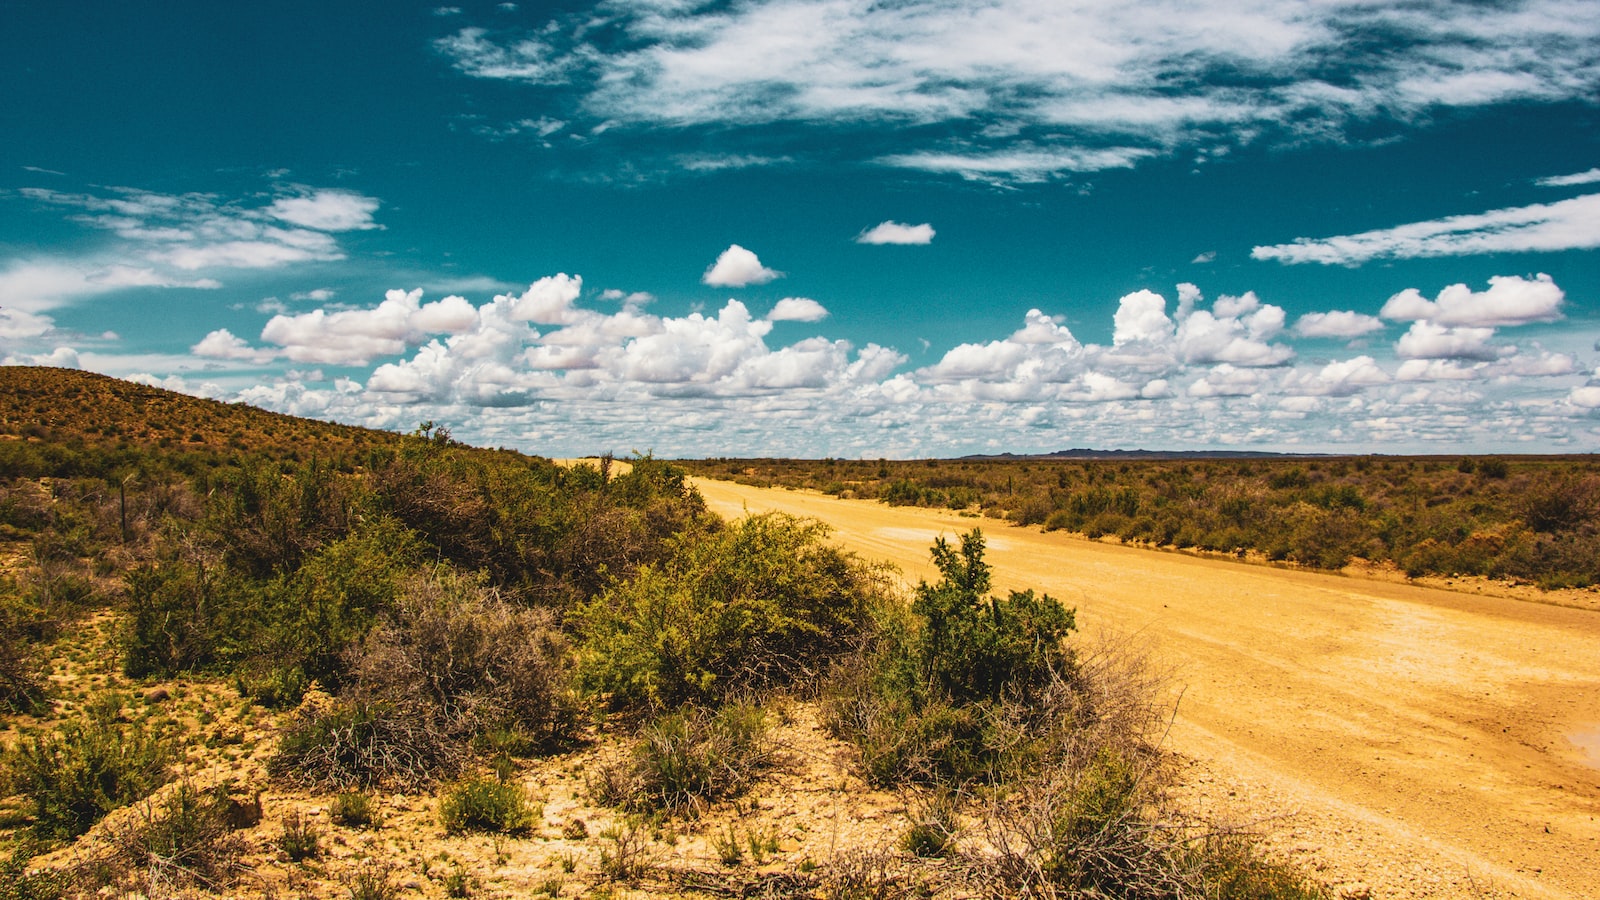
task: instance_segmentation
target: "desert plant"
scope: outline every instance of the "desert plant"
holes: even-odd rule
[[[69,722],[56,731],[23,738],[8,759],[8,778],[15,791],[28,799],[35,830],[43,836],[70,838],[81,834],[109,811],[144,797],[168,780],[173,751],[169,742],[138,722],[119,723],[120,698],[109,694],[83,718]]]
[[[281,832],[276,842],[278,847],[288,856],[291,861],[297,862],[317,857],[321,852],[319,831],[313,823],[297,811],[284,818]]]
[[[367,859],[344,876],[344,884],[350,895],[350,900],[392,900],[399,896],[400,890],[392,878],[392,869],[390,865]]]
[[[330,818],[335,823],[346,827],[359,828],[378,827],[381,823],[381,813],[377,802],[372,795],[364,791],[355,790],[338,792],[329,807]]]
[[[303,703],[284,728],[268,768],[276,775],[315,789],[336,789],[354,785],[368,788],[383,784],[420,787],[458,770],[464,758],[464,747],[435,727],[435,710],[423,700],[372,701],[363,699],[330,699],[323,703]]]
[[[1032,736],[1002,734],[1006,707],[1029,708],[1040,694],[1073,674],[1073,656],[1063,641],[1073,627],[1074,614],[1048,595],[1014,591],[1006,598],[986,595],[991,581],[978,530],[962,537],[959,552],[939,538],[932,551],[942,576],[937,584],[920,583],[910,610],[884,605],[876,609],[874,629],[865,646],[835,669],[823,708],[828,727],[858,746],[866,776],[877,784],[915,783],[955,785],[978,777],[992,777],[1003,756],[1025,748]]]
[[[766,739],[765,712],[751,703],[730,703],[713,713],[692,707],[662,717],[642,729],[627,758],[601,770],[594,787],[597,800],[637,811],[692,811],[703,803],[735,795],[744,790],[771,758]]]
[[[911,824],[902,839],[904,849],[916,856],[924,858],[935,858],[947,856],[954,848],[959,829],[957,804],[954,796],[947,791],[936,790],[926,794],[914,795],[908,805],[911,813]]]
[[[881,589],[880,575],[848,554],[824,543],[827,526],[778,514],[752,516],[725,529],[684,534],[673,541],[673,555],[664,563],[642,567],[633,578],[617,583],[578,612],[584,641],[579,660],[584,681],[591,689],[606,695],[614,707],[669,709],[686,702],[712,704],[733,694],[796,682],[822,670],[829,659],[846,648],[864,625],[867,604]]]
[[[649,830],[641,820],[633,815],[612,823],[600,833],[602,844],[599,853],[599,870],[602,876],[611,881],[634,882],[649,873],[656,863]]]
[[[572,685],[571,650],[549,611],[515,606],[478,578],[442,567],[408,580],[385,619],[350,656],[354,695],[381,702],[424,704],[430,709],[435,731],[454,740],[504,738],[495,749],[510,752],[519,737],[526,750],[567,738],[577,722],[578,702]]]
[[[146,803],[137,820],[119,830],[116,841],[121,857],[141,871],[141,879],[150,887],[195,885],[214,891],[232,884],[241,871],[240,859],[244,844],[234,835],[233,804],[224,785],[204,791],[183,780],[164,792],[158,799]]]
[[[527,834],[533,827],[539,812],[531,803],[525,790],[519,785],[486,778],[468,778],[448,786],[441,795],[439,808],[441,821],[449,833],[454,834],[469,830],[517,835]]]

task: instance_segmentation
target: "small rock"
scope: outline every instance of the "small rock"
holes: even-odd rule
[[[1352,882],[1338,886],[1336,890],[1337,895],[1343,900],[1370,900],[1372,893],[1370,886],[1362,882]]]

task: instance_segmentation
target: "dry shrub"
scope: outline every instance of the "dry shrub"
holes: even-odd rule
[[[1059,680],[1041,693],[1034,708],[1008,708],[1006,717],[1022,751],[1009,756],[1002,789],[989,795],[982,817],[983,848],[970,852],[966,862],[1001,894],[1044,896],[1089,894],[1137,898],[1171,898],[1203,895],[1203,871],[1193,851],[1193,840],[1204,831],[1183,816],[1169,796],[1175,771],[1159,746],[1170,712],[1161,678],[1142,649],[1128,642],[1105,640],[1080,657],[1071,681]]]
[[[540,743],[557,742],[571,735],[579,709],[571,678],[571,650],[548,610],[519,607],[504,600],[480,579],[442,569],[408,584],[389,620],[372,631],[350,665],[356,695],[395,703],[407,698],[421,698],[435,709],[439,724],[448,734],[471,734],[497,726],[514,726]]]
[[[693,812],[705,803],[733,796],[744,791],[771,759],[764,711],[754,704],[734,702],[712,712],[692,707],[661,717],[642,729],[628,756],[602,767],[591,783],[591,791],[599,801],[637,811]]]
[[[318,789],[389,784],[414,788],[458,773],[469,754],[472,737],[496,729],[514,728],[535,746],[552,744],[570,735],[579,708],[570,684],[570,656],[566,642],[546,611],[515,607],[476,579],[441,570],[408,583],[388,620],[376,627],[349,657],[350,687],[340,699],[308,694],[283,737],[275,764],[276,772]]]
[[[134,885],[145,895],[191,887],[217,892],[234,884],[245,869],[240,859],[245,849],[244,841],[232,832],[241,824],[237,812],[240,802],[231,797],[225,784],[205,791],[188,782],[180,782],[144,804],[138,816],[115,830],[113,840],[122,861],[129,866]]]

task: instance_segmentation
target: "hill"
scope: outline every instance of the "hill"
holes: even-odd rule
[[[293,417],[242,404],[223,403],[78,370],[56,368],[0,366],[0,438],[65,448],[91,447],[103,450],[153,449],[212,458],[243,453],[297,461],[314,455],[328,460],[358,456],[375,447],[394,446],[400,437],[396,434]]]

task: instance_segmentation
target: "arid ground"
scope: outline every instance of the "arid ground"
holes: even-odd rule
[[[984,528],[998,589],[1039,587],[1077,608],[1080,632],[1148,643],[1171,674],[1177,708],[1167,745],[1187,758],[1187,789],[1196,805],[1216,805],[1260,822],[1276,851],[1316,872],[1346,897],[1467,897],[1594,898],[1600,891],[1600,610],[1382,580],[1301,571],[1120,546],[945,512],[698,479],[697,484],[712,510],[729,517],[772,510],[820,519],[834,527],[836,540],[866,558],[893,562],[910,582],[933,575],[927,552],[933,537]]]

